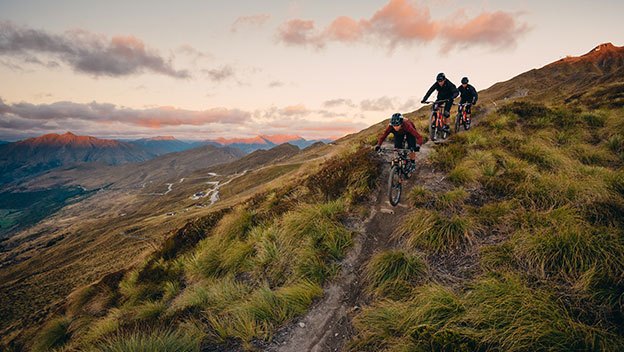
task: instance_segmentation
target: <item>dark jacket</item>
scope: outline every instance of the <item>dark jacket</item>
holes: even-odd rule
[[[441,87],[438,82],[435,82],[428,91],[422,100],[427,100],[434,90],[437,90],[437,100],[448,100],[452,101],[454,99],[459,95],[459,91],[455,85],[447,79]]]
[[[380,146],[388,135],[389,133],[393,133],[395,135],[402,135],[408,133],[416,137],[418,146],[422,145],[422,137],[417,131],[414,124],[410,120],[405,119],[402,124],[400,129],[396,132],[391,124],[390,124],[379,139],[377,145]]]
[[[467,85],[465,89],[462,84],[458,88],[458,89],[461,95],[460,101],[460,105],[464,103],[469,102],[474,105],[477,102],[478,98],[478,94],[476,90],[472,85],[468,84]]]

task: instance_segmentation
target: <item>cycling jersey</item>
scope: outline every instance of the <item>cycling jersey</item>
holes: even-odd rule
[[[459,91],[461,95],[460,100],[460,104],[462,104],[468,102],[471,104],[476,104],[476,103],[478,99],[478,94],[476,90],[472,85],[468,84],[465,88],[461,84],[458,88],[458,92]]]
[[[397,131],[395,131],[392,125],[388,125],[388,126],[382,135],[379,139],[377,145],[380,146],[388,135],[389,133],[393,133],[396,139],[397,136],[401,136],[401,142],[404,135],[409,134],[415,137],[419,146],[422,145],[422,137],[417,131],[412,121],[406,120],[405,119],[401,125],[401,128]]]

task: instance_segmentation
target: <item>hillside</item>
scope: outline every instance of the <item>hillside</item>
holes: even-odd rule
[[[0,146],[0,185],[41,173],[41,172],[61,166],[84,162],[99,162],[114,165],[147,160],[152,158],[156,155],[143,148],[134,144],[96,138],[88,136],[77,136],[67,131],[65,135],[49,134],[39,137],[6,144]]]
[[[404,183],[404,195],[398,207],[388,206],[386,188],[389,160],[370,151],[387,120],[334,142],[300,151],[286,144],[268,153],[258,151],[236,161],[195,172],[183,181],[168,180],[170,193],[158,195],[146,188],[144,208],[133,209],[129,223],[123,217],[91,224],[80,233],[69,227],[67,234],[25,265],[16,265],[2,273],[0,289],[3,341],[13,349],[118,350],[240,351],[245,350],[284,351],[418,351],[422,350],[549,351],[595,350],[616,351],[624,349],[624,223],[624,111],[614,96],[596,93],[596,85],[581,82],[609,80],[609,87],[624,86],[624,76],[613,75],[622,68],[622,49],[607,46],[578,58],[571,58],[528,72],[479,93],[483,102],[475,111],[473,128],[439,144],[426,143],[417,158],[418,171]],[[72,254],[82,247],[95,256],[58,257],[53,268],[23,276],[23,270],[45,264],[54,250]],[[50,282],[84,271],[92,274],[56,287],[55,299],[42,300]],[[574,82],[555,90],[541,86],[546,81],[556,82],[561,69],[576,72]],[[427,125],[425,109],[408,114],[422,132]],[[8,308],[11,301],[38,307],[18,317],[19,310]],[[115,222],[115,234],[94,236],[93,231],[103,231]],[[130,250],[121,245],[141,240],[143,247]],[[91,263],[73,271],[79,257]],[[174,215],[154,215],[167,209]],[[200,199],[188,197],[204,190]],[[598,72],[581,67],[598,67]]]
[[[317,142],[329,143],[332,140],[308,140],[296,135],[263,135],[250,138],[234,138],[230,139],[220,138],[213,140],[204,141],[207,143],[220,146],[228,146],[240,149],[246,152],[252,152],[256,150],[264,150],[269,149],[281,144],[288,143],[297,147],[303,149]]]
[[[147,138],[131,141],[131,143],[138,145],[159,156],[162,155],[173,152],[179,152],[197,147],[195,145],[178,140],[171,136],[159,136],[157,137]]]

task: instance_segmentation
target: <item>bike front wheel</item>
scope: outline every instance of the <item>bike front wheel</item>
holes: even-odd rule
[[[402,188],[401,177],[401,171],[399,165],[395,165],[391,167],[388,183],[389,201],[392,206],[396,206],[400,200]]]
[[[460,131],[460,126],[461,116],[458,114],[456,118],[455,127],[455,128],[454,132],[457,133]],[[465,123],[464,126],[465,128]]]
[[[437,124],[438,122],[436,117],[435,114],[432,114],[430,121],[429,128],[430,140],[435,141],[437,137]]]

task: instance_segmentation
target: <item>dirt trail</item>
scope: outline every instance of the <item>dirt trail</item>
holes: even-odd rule
[[[394,208],[388,203],[387,186],[390,156],[384,157],[379,184],[369,202],[369,215],[363,223],[360,219],[352,219],[346,223],[349,228],[358,232],[354,246],[343,261],[340,273],[333,281],[324,288],[324,294],[320,301],[316,302],[308,313],[298,318],[277,333],[271,343],[257,346],[259,350],[273,352],[299,352],[342,351],[346,343],[354,337],[356,333],[351,323],[354,316],[360,312],[362,306],[370,303],[370,298],[365,289],[363,278],[365,265],[376,252],[398,247],[397,241],[392,237],[392,233],[403,216],[412,209],[408,204],[407,194],[415,184],[435,192],[444,192],[454,187],[445,180],[446,174],[434,170],[426,161],[428,155],[434,148],[434,142],[428,142],[422,146],[416,158],[418,169],[404,185],[401,202]],[[432,273],[432,279],[441,283],[452,285],[462,282],[466,275],[476,264],[476,249],[472,248],[458,253],[426,258],[434,269]],[[473,127],[477,124],[478,120],[473,119]]]
[[[395,208],[388,203],[387,184],[390,156],[384,157],[379,184],[369,202],[369,214],[365,221],[358,219],[347,220],[347,226],[358,233],[354,241],[354,246],[343,261],[340,273],[324,290],[324,294],[320,301],[315,304],[309,312],[278,332],[270,344],[257,347],[264,351],[279,352],[298,351],[341,351],[344,345],[354,334],[351,321],[368,299],[363,282],[363,272],[365,265],[374,253],[395,247],[397,243],[392,237],[392,233],[402,216],[409,212],[406,195],[415,184],[422,184],[424,176],[430,183],[436,176],[428,170],[425,161],[433,147],[433,143],[426,143],[422,148],[416,159],[420,169],[411,176],[404,185],[401,202]]]

